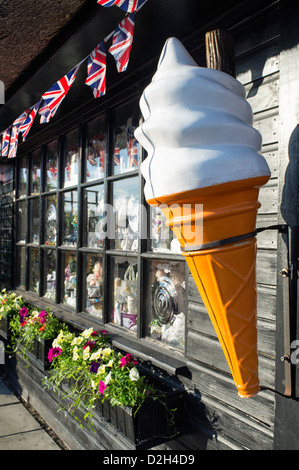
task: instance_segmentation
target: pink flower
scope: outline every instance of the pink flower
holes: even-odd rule
[[[127,362],[126,358],[124,357],[120,359],[120,362],[119,367],[121,367],[126,366]]]
[[[58,347],[54,347],[54,348],[49,349],[48,354],[48,358],[49,362],[52,362],[54,358],[60,355],[62,351],[62,349]]]
[[[107,389],[107,385],[105,385],[105,384],[102,380],[100,381],[99,392],[102,394],[104,394],[106,387]]]
[[[48,315],[46,311],[41,311],[38,316],[39,317],[39,321],[42,325],[43,324],[47,321],[46,320],[47,315]]]

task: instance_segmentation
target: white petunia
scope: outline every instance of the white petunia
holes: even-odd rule
[[[88,329],[87,329],[82,332],[80,336],[84,337],[85,338],[89,338],[93,332],[93,327],[92,327]]]
[[[139,373],[137,369],[136,368],[132,368],[130,371],[130,372],[129,376],[131,381],[137,381],[139,378]]]

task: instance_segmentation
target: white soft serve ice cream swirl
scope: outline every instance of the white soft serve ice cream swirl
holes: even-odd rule
[[[220,71],[199,67],[179,41],[172,37],[166,42],[160,58],[157,71],[150,84],[145,90],[140,101],[140,107],[145,121],[135,132],[136,138],[149,154],[140,167],[146,182],[145,187],[145,196],[147,200],[191,190],[270,174],[266,160],[258,153],[261,147],[261,136],[252,126],[252,110],[245,98],[245,90],[242,84],[230,76]]]

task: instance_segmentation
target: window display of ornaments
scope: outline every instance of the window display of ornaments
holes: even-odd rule
[[[56,212],[56,208],[54,204],[50,204],[47,210],[46,219],[46,223],[47,243],[50,244],[55,244],[56,242],[56,220],[57,216]]]

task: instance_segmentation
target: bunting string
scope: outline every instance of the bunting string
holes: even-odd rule
[[[85,84],[91,87],[94,98],[98,98],[106,94],[106,43],[112,38],[112,43],[108,51],[114,58],[117,70],[120,73],[127,70],[133,41],[135,25],[135,13],[139,11],[148,0],[98,0],[97,3],[104,7],[108,7],[117,6],[127,13],[125,17],[108,36],[107,36],[82,60],[43,94],[39,101],[25,111],[6,129],[0,133],[0,153],[2,157],[15,158],[17,153],[19,134],[21,134],[23,141],[25,141],[36,117],[38,113],[40,117],[40,124],[48,123],[55,115],[60,105],[69,91],[75,80],[82,63],[88,60],[87,67],[87,75]]]

